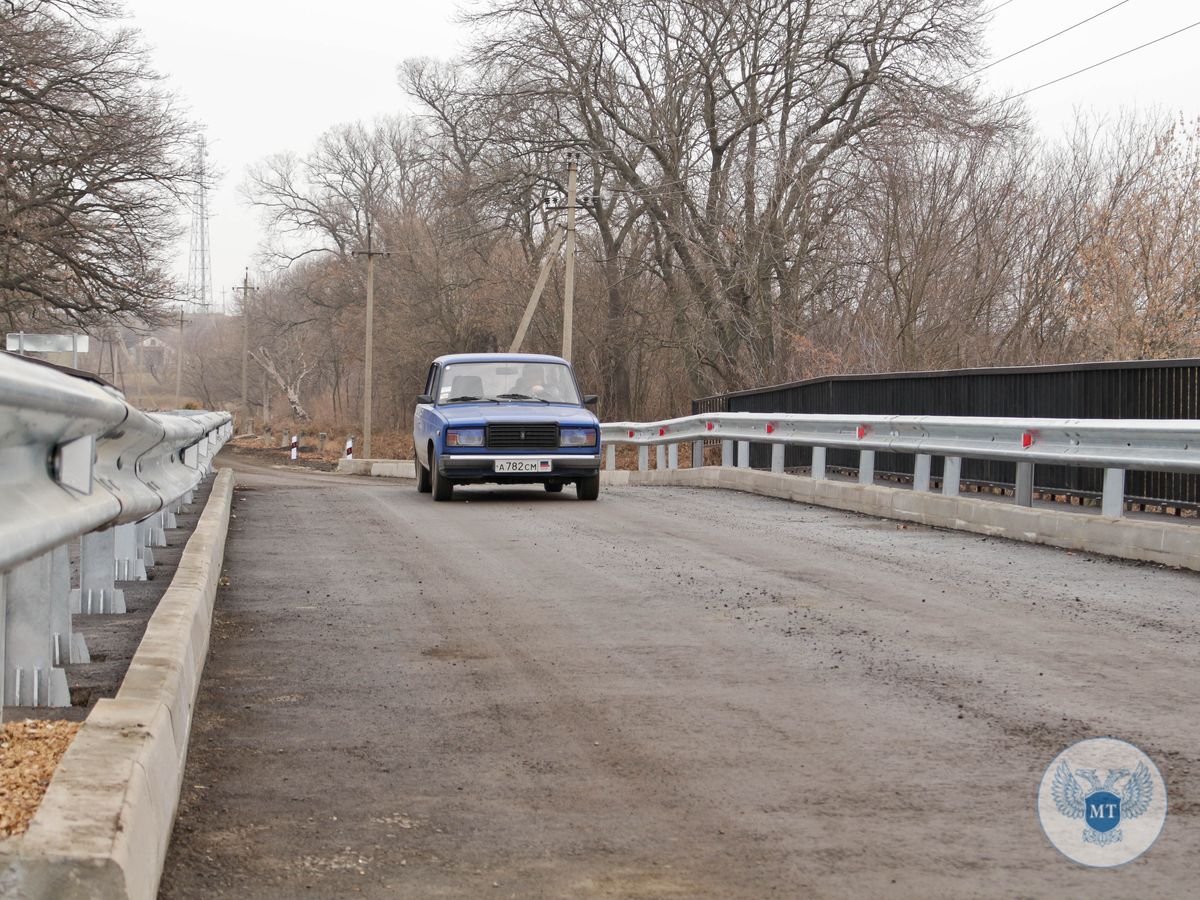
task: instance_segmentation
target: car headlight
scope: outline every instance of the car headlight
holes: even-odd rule
[[[450,447],[482,447],[484,443],[484,437],[485,433],[483,428],[449,429],[446,434],[446,445]]]
[[[596,430],[589,428],[561,428],[560,433],[560,447],[590,447],[596,444]]]

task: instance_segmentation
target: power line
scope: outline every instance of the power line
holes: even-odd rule
[[[1013,95],[1009,99],[1014,99],[1042,89],[1104,65],[1108,63],[1168,39],[1200,25],[1200,20],[1179,29],[1090,65]]]
[[[1013,58],[1027,51],[1042,45],[1108,13],[1117,8],[1126,4],[1130,0],[1121,0],[1115,4],[1038,41],[1015,51],[980,68],[962,77],[972,77]]]
[[[1006,6],[1010,4],[1014,0],[1006,0],[986,11],[985,15],[989,15]]]

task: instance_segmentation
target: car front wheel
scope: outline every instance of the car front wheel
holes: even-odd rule
[[[577,498],[581,500],[594,501],[598,499],[600,484],[600,477],[598,473],[596,475],[584,477],[577,480],[576,484]]]
[[[431,490],[435,501],[448,501],[452,499],[454,483],[440,472],[436,455],[431,452],[430,459]]]

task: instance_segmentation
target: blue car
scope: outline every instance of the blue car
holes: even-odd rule
[[[475,483],[542,484],[548,492],[555,493],[574,483],[578,499],[592,501],[598,498],[601,451],[598,418],[585,407],[597,401],[594,395],[580,395],[571,366],[564,359],[543,354],[451,354],[437,358],[431,365],[423,394],[418,397],[414,417],[414,442],[418,488],[440,502],[451,499],[455,485]]]

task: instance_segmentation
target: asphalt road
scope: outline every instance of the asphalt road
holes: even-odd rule
[[[1200,670],[1197,666],[1199,576],[726,492],[644,488],[605,489],[596,504],[532,490],[466,489],[451,504],[435,504],[408,483],[281,471],[236,461],[239,485],[214,638],[203,681],[180,811],[162,887],[163,897],[931,897],[1194,896],[1200,847]],[[1145,856],[1118,870],[1087,870],[1070,863],[1046,842],[1034,813],[1036,786],[1051,758],[1078,739],[1106,735],[1129,739],[1153,757],[1168,782],[1170,810],[1162,836]]]

